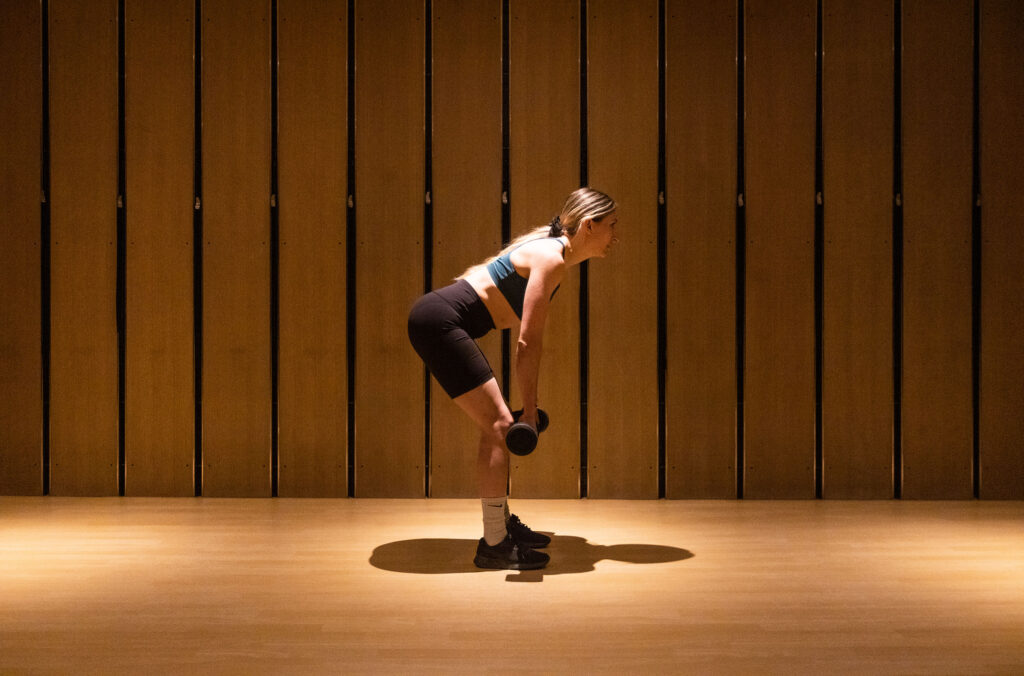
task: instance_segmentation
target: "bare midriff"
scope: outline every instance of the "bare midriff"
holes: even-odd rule
[[[482,266],[471,271],[463,277],[473,288],[488,310],[497,329],[507,329],[519,326],[520,320],[515,314],[508,302],[495,285],[488,271]]]

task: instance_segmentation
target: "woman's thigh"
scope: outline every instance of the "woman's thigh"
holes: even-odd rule
[[[453,400],[478,426],[485,433],[489,433],[495,430],[496,425],[506,426],[511,424],[512,418],[503,396],[495,378],[491,378],[487,381]]]
[[[430,372],[441,385],[447,394],[454,399],[467,393],[494,378],[492,370],[485,356],[469,333],[462,327],[459,314],[435,292],[421,298],[413,307],[410,313],[408,327],[410,341]]]

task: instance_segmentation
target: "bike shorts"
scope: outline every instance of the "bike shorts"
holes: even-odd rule
[[[495,328],[490,313],[471,285],[462,278],[447,286],[423,295],[413,306],[408,317],[408,333],[411,344],[447,394],[452,398],[462,395],[493,378],[493,372],[485,356],[475,341]]]

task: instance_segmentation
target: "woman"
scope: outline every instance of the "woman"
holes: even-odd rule
[[[515,357],[516,375],[524,409],[518,421],[537,427],[537,388],[544,330],[550,302],[569,267],[594,257],[604,257],[615,243],[616,204],[608,195],[589,188],[580,188],[568,196],[559,216],[550,223],[519,237],[493,258],[468,269],[450,285],[422,296],[411,309],[409,320],[409,340],[445,391],[482,431],[477,458],[478,479],[483,515],[484,535],[479,542],[474,563],[484,569],[533,569],[545,567],[550,557],[534,550],[550,543],[549,537],[532,531],[507,509],[509,458],[504,435],[514,421],[491,369],[475,341],[493,329],[521,327]]]

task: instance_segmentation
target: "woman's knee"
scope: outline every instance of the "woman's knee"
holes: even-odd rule
[[[497,418],[491,424],[491,425],[483,430],[484,437],[494,445],[504,445],[505,436],[509,428],[513,423],[513,419],[510,413],[506,410],[498,412]]]

